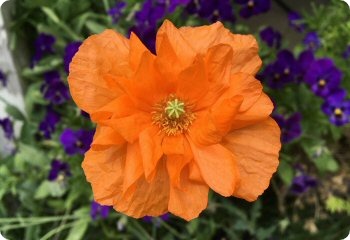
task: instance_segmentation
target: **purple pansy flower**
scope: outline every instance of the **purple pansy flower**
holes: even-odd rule
[[[321,42],[317,33],[315,32],[309,32],[305,37],[303,41],[304,45],[310,50],[315,51],[320,48],[321,44]]]
[[[8,118],[2,118],[4,119],[0,119],[0,125],[4,133],[6,138],[10,140],[12,140],[14,136],[14,132],[13,125],[12,121]]]
[[[79,130],[75,131],[71,129],[67,128],[62,133],[60,137],[61,142],[64,147],[65,152],[69,155],[80,154],[85,154],[85,153],[90,147],[93,138],[94,132],[95,131]]]
[[[299,68],[298,64],[293,55],[289,50],[283,50],[278,53],[276,62],[267,66],[264,71],[260,76],[260,78],[266,81],[268,85],[272,88],[282,88],[287,84],[294,81],[296,77],[299,73]]]
[[[0,69],[0,82],[5,88],[7,85],[7,78],[6,74],[2,71]]]
[[[331,123],[337,126],[341,126],[346,124],[350,122],[350,100],[345,100],[346,92],[343,90],[338,90],[338,91],[334,93],[326,99],[326,100],[322,106],[322,109],[324,113],[328,115],[329,118]]]
[[[342,72],[334,65],[333,60],[328,58],[324,58],[313,62],[309,67],[308,71],[307,71],[305,76],[305,80],[310,86],[312,91],[317,95],[321,97],[326,97],[339,88],[342,76]]]
[[[317,181],[313,177],[309,176],[304,173],[301,174],[293,178],[292,184],[290,188],[291,192],[296,195],[300,195],[300,194],[304,193],[311,188],[313,188],[317,186]]]
[[[41,90],[45,99],[56,105],[61,104],[65,102],[70,99],[70,96],[68,87],[62,82],[58,71],[52,71],[50,72],[45,73],[44,78],[45,78],[45,82],[42,86]]]
[[[120,1],[118,1],[114,6],[107,11],[108,15],[112,18],[112,22],[115,23],[117,23],[119,20],[122,14],[122,10],[126,7],[126,2]]]
[[[270,0],[236,0],[237,3],[243,5],[242,9],[240,11],[240,16],[244,18],[249,18],[254,15],[256,15],[267,12],[270,8],[271,2],[270,4]]]
[[[305,77],[305,75],[309,68],[311,64],[315,61],[315,57],[313,52],[309,50],[304,50],[299,56],[298,60],[299,70],[299,74],[297,77],[297,81],[299,82],[303,82]]]
[[[48,107],[47,110],[46,115],[42,122],[41,122],[39,126],[39,130],[47,140],[51,138],[51,134],[55,131],[56,125],[59,123],[60,119],[60,115],[56,112],[50,107]]]
[[[54,36],[50,35],[51,34],[40,33],[36,40],[35,41],[35,53],[33,59],[33,65],[40,61],[45,54],[49,54],[54,52],[53,46],[56,40]]]
[[[296,31],[300,32],[304,31],[305,27],[306,27],[305,23],[302,23],[303,20],[300,14],[296,12],[291,12],[288,14],[288,18],[290,26],[296,30]]]
[[[292,115],[288,118],[285,118],[284,116],[276,114],[273,116],[276,121],[281,129],[281,140],[283,143],[287,143],[297,138],[302,134],[301,121],[301,114],[298,112]]]
[[[348,45],[346,49],[343,53],[343,55],[342,53],[343,58],[348,59],[350,58],[350,45]]]
[[[159,218],[160,219],[163,221],[168,221],[170,217],[170,214],[168,213],[166,213],[158,217],[156,217],[146,216],[142,218],[145,222],[149,223],[153,223],[153,220],[155,220],[156,227],[157,226],[161,225],[160,224]]]
[[[63,177],[71,176],[71,174],[69,164],[56,159],[51,162],[51,169],[48,176],[48,180],[53,181]]]
[[[274,47],[278,49],[280,48],[281,44],[281,40],[282,36],[280,32],[276,30],[275,30],[271,27],[267,27],[260,32],[260,36],[263,41],[270,47]]]
[[[235,17],[233,13],[232,4],[230,0],[193,0],[187,5],[186,10],[191,14],[198,14],[200,17],[205,18],[212,22],[216,22],[218,20],[227,21],[231,21],[231,22],[235,21]]]
[[[101,205],[98,203],[94,201],[93,200],[91,204],[90,215],[93,220],[96,220],[99,216],[102,219],[106,219],[108,217],[111,207],[109,206],[105,206]]]
[[[64,67],[66,72],[69,73],[69,65],[76,52],[77,52],[79,48],[82,43],[83,42],[74,42],[67,44],[67,46],[65,47],[64,62]]]

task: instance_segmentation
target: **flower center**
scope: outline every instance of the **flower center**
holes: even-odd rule
[[[324,87],[326,85],[326,81],[324,79],[320,79],[318,83],[318,84],[320,87]]]
[[[171,100],[167,102],[167,107],[166,105],[165,111],[170,119],[176,118],[178,119],[184,112],[185,114],[184,106],[184,102],[181,101],[176,98],[173,100]]]
[[[154,109],[152,113],[152,123],[159,127],[162,132],[169,136],[172,136],[186,132],[191,125],[195,119],[195,114],[191,111],[191,107],[185,104],[185,102],[173,95],[170,95],[169,97],[159,103],[155,104]]]
[[[342,116],[343,112],[340,108],[335,108],[334,113],[336,116]]]
[[[290,73],[290,72],[289,68],[285,68],[284,70],[284,74],[287,75],[291,74]]]
[[[249,8],[253,8],[254,6],[254,0],[249,0],[247,4]]]

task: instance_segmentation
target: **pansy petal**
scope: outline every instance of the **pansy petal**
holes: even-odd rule
[[[75,102],[80,108],[89,113],[90,113],[102,107],[118,96],[121,92],[111,80],[106,76],[110,74],[117,75],[125,75],[129,70],[128,64],[129,46],[128,40],[121,35],[112,30],[107,30],[100,34],[94,35],[85,40],[74,57],[70,65],[70,73],[68,79],[71,94]]]
[[[238,167],[241,180],[240,185],[234,191],[233,195],[237,197],[243,198],[248,201],[252,201],[256,200],[258,196],[262,194],[269,185],[272,175],[276,170],[279,162],[278,157],[279,151],[281,147],[280,140],[280,129],[273,119],[270,118],[265,121],[251,126],[233,131],[224,138],[223,145],[232,152],[236,157]]]

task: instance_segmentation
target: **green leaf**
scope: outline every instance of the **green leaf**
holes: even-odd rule
[[[277,172],[279,176],[286,185],[290,185],[294,176],[294,172],[292,166],[287,162],[282,159],[280,162],[278,169],[278,172]]]
[[[43,152],[39,151],[35,148],[32,146],[21,143],[18,146],[18,151],[15,157],[15,162],[22,163],[28,163],[29,165],[36,166],[42,168],[48,164],[49,159],[45,156]]]
[[[50,194],[50,185],[49,181],[45,180],[46,181],[42,182],[36,191],[34,197],[36,199],[43,199],[49,196]]]
[[[82,219],[75,222],[72,228],[71,228],[67,237],[66,240],[79,240],[83,239],[85,233],[87,229],[89,222],[89,218],[85,219]]]
[[[94,21],[90,20],[89,19],[86,23],[86,27],[90,30],[91,33],[95,33],[94,34],[103,32],[106,28],[105,26],[98,23]]]
[[[26,119],[24,115],[16,106],[9,104],[7,104],[6,107],[5,111],[14,119],[22,121],[26,121],[24,120]]]

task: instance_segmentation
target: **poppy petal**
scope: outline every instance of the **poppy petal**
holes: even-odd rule
[[[157,129],[153,127],[149,127],[140,133],[139,137],[140,147],[141,152],[144,171],[146,180],[150,180],[154,175],[154,171],[156,168],[158,162],[162,156],[163,154],[162,148],[161,146],[163,137],[159,134],[158,133],[158,129]]]
[[[122,188],[124,176],[124,168],[126,155],[126,151],[125,147],[119,147],[112,147],[102,151],[96,151],[92,149],[86,152],[82,167],[86,176],[87,180],[91,183],[95,201],[96,201],[103,205],[113,205],[113,197],[121,193],[122,192]]]
[[[202,176],[205,181],[211,189],[220,194],[224,196],[231,196],[235,190],[237,185],[239,181],[239,175],[236,160],[233,154],[228,150],[224,147],[219,144],[216,144],[208,146],[197,146],[189,140],[194,157],[194,158],[200,170]]]
[[[271,117],[265,121],[251,126],[233,131],[224,138],[223,145],[232,152],[236,157],[241,180],[240,185],[234,191],[233,195],[237,197],[243,198],[248,201],[252,201],[256,200],[258,196],[262,194],[268,186],[272,175],[276,170],[279,162],[278,157],[279,151],[281,147],[280,140],[280,130],[275,121]]]
[[[129,42],[126,38],[112,30],[105,30],[103,33],[92,36],[85,40],[74,57],[70,65],[70,71],[68,79],[71,94],[76,104],[83,110],[88,113],[91,113],[105,105],[122,93],[111,80],[107,77],[109,74],[118,75],[125,75],[129,70],[128,62],[129,48]]]
[[[185,219],[185,220],[189,221],[195,218],[207,207],[208,201],[208,196],[209,188],[206,184],[202,184],[197,182],[191,181],[188,176],[189,172],[187,167],[181,174],[181,186],[187,186],[184,188],[179,188],[172,186],[170,188],[170,195],[169,204],[168,208],[171,213]]]
[[[239,112],[233,120],[232,125],[232,129],[237,129],[245,127],[253,124],[258,123],[268,118],[271,113],[272,112],[274,107],[272,102],[268,96],[264,93],[262,93],[260,97],[258,99],[248,110],[243,112]]]
[[[209,48],[216,45],[221,44],[227,44],[231,46],[233,50],[232,67],[232,73],[236,73],[241,72],[246,73],[251,75],[255,75],[261,67],[262,62],[258,54],[259,48],[256,40],[253,35],[248,35],[232,34],[229,30],[224,27],[222,23],[217,22],[213,24],[208,26],[192,27],[183,27],[179,29],[182,35],[195,51],[200,54],[205,55]]]
[[[126,215],[138,218],[146,216],[160,216],[168,211],[169,193],[169,181],[164,160],[161,160],[157,167],[156,174],[150,183],[142,175],[136,183],[135,181],[135,190],[130,197],[127,198],[121,195],[116,195],[114,199],[114,210],[125,213]]]
[[[91,145],[91,148],[96,151],[99,151],[104,150],[112,146],[119,145],[121,145],[125,143],[125,139],[121,136],[113,129],[111,127],[105,126],[101,126],[97,125],[96,130],[93,141]]]

